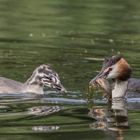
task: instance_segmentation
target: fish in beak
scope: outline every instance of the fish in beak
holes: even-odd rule
[[[105,73],[101,72],[95,76],[89,83],[90,86],[95,85],[97,84],[97,80],[100,79],[105,78],[106,77]]]

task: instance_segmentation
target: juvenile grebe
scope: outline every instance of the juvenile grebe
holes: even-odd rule
[[[106,93],[112,92],[112,98],[120,97],[124,97],[125,95],[130,96],[131,96],[131,94],[127,95],[129,92],[129,91],[134,92],[140,91],[140,79],[130,78],[131,74],[131,68],[127,61],[120,55],[115,55],[117,56],[113,56],[104,60],[102,68],[99,74],[94,78],[90,81],[90,85],[98,84],[99,85],[106,91]],[[113,86],[110,86],[107,80],[104,79],[112,79],[113,83]]]
[[[23,83],[9,79],[4,77],[0,77],[0,93],[32,93],[41,94],[45,93],[43,91],[44,87],[48,87],[59,90],[60,91],[64,92],[66,91],[62,84],[61,83],[58,74],[53,70],[52,70],[50,66],[44,64],[42,65],[41,65],[34,70],[30,78],[24,83]]]

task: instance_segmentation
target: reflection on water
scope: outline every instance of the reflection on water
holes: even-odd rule
[[[28,114],[34,115],[41,116],[49,115],[53,113],[58,112],[63,109],[60,108],[62,107],[56,106],[49,106],[51,107],[45,106],[34,106],[36,107],[32,107],[28,109]]]
[[[67,90],[69,90],[68,95],[62,95],[55,92],[47,91],[44,96],[40,97],[27,96],[22,94],[10,95],[0,95],[0,135],[1,139],[12,139],[17,140],[22,139],[41,140],[47,138],[51,140],[65,139],[90,140],[103,140],[114,139],[115,135],[117,136],[117,132],[127,139],[139,139],[139,132],[140,128],[139,119],[140,100],[134,99],[129,99],[128,107],[131,110],[125,111],[120,109],[106,108],[106,100],[94,100],[94,107],[95,109],[100,106],[96,111],[91,110],[92,114],[100,114],[94,119],[88,116],[88,105],[87,100],[84,99],[89,80],[97,74],[103,60],[108,54],[120,52],[130,63],[133,68],[133,77],[140,77],[140,64],[139,66],[140,54],[140,40],[140,2],[139,0],[129,1],[131,0],[124,1],[120,0],[116,1],[106,0],[88,0],[84,1],[78,0],[43,0],[39,1],[31,0],[30,1],[24,0],[0,0],[0,75],[12,79],[23,82],[31,75],[33,69],[41,64],[51,64],[56,71],[58,72],[63,83]],[[127,129],[127,112],[129,120],[130,129]],[[126,127],[121,130],[121,126],[125,125],[126,121]],[[121,124],[119,118],[123,118]],[[94,126],[99,129],[93,130]],[[117,122],[118,126],[112,122]],[[101,125],[97,125],[99,121]],[[111,131],[113,135],[111,138]]]
[[[38,132],[51,132],[59,129],[59,126],[35,126],[31,128],[33,129],[31,130]]]
[[[126,132],[131,131],[128,121],[128,110],[132,110],[133,105],[133,109],[138,106],[133,102],[120,99],[114,100],[107,105],[107,102],[101,99],[93,100],[93,107],[88,110],[89,102],[85,99],[73,98],[74,94],[77,94],[77,92],[73,92],[71,98],[69,94],[68,97],[70,98],[64,97],[51,97],[54,92],[49,92],[42,96],[37,96],[30,94],[5,94],[0,95],[0,121],[1,125],[0,130],[0,134],[8,134],[12,133],[16,134],[37,133],[51,134],[52,133],[57,137],[60,133],[62,140],[68,136],[74,136],[81,140],[81,137],[87,138],[91,140],[94,138],[100,137],[100,139],[116,139],[120,140],[126,137]],[[94,134],[98,132],[98,135]],[[128,107],[131,106],[131,108]]]
[[[90,109],[89,116],[96,119],[96,122],[90,124],[90,128],[94,129],[95,130],[102,130],[107,132],[111,134],[113,138],[114,139],[119,140],[123,140],[124,138],[123,133],[125,130],[126,132],[128,128],[129,130],[128,115],[126,100],[119,98],[121,99],[114,99],[110,105],[106,108],[94,108],[94,107]]]

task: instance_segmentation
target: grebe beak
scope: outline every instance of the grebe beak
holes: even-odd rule
[[[67,93],[67,91],[62,85],[61,88],[60,92],[65,93]]]
[[[60,83],[61,84],[55,84],[54,83],[53,88],[61,92],[62,93],[67,93],[67,91],[64,86]]]
[[[108,74],[103,71],[102,71],[88,83],[90,84],[88,85],[92,86],[96,84],[96,80],[100,78],[104,78],[105,79],[107,75]]]

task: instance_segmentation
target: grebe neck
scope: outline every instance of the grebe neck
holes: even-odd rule
[[[119,80],[115,80],[114,87],[114,89],[112,91],[112,98],[117,98],[124,97],[125,96],[128,85],[128,80],[124,81]]]
[[[22,87],[23,92],[28,93],[32,93],[41,94],[45,93],[43,91],[43,87],[44,87],[39,78],[34,72],[29,79],[24,83],[23,88]]]

